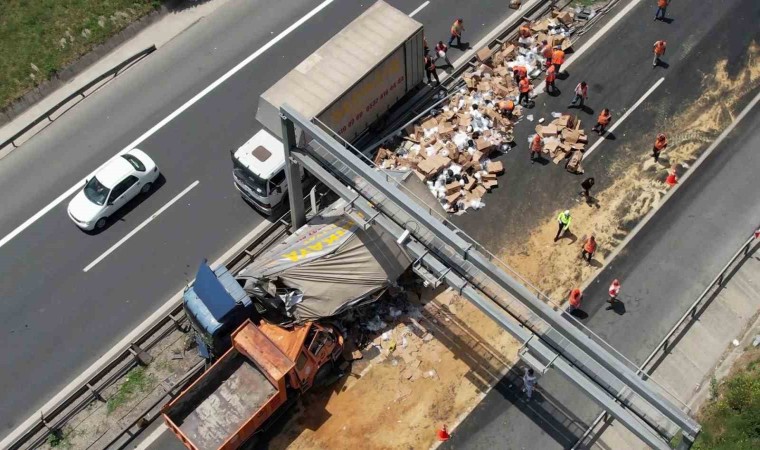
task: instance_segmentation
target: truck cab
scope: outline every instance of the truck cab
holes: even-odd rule
[[[231,153],[233,165],[233,178],[235,188],[240,192],[244,199],[258,210],[267,215],[275,213],[286,198],[287,189],[284,148],[280,140],[265,129],[261,129],[255,135],[236,150]],[[304,176],[303,167],[300,175]]]

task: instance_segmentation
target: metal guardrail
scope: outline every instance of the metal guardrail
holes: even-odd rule
[[[105,79],[112,76],[116,77],[122,69],[152,53],[157,49],[154,44],[130,57],[116,66],[91,81],[73,93],[31,122],[0,145],[0,151],[9,145],[19,148],[14,142],[46,119],[53,123],[51,116],[64,106],[74,99],[80,96],[84,99],[87,91]]]
[[[690,306],[678,321],[654,349],[640,366],[638,373],[643,379],[647,379],[656,368],[656,364],[652,364],[656,357],[658,362],[667,355],[690,325],[699,318],[700,314],[708,307],[710,303],[719,293],[726,283],[741,267],[746,260],[760,248],[760,238],[756,237],[755,231],[745,242],[722,268],[717,275]],[[606,412],[601,412],[571,449],[577,449],[600,423],[608,418]],[[683,405],[689,410],[688,405]]]
[[[62,429],[69,420],[95,400],[103,400],[100,394],[133,368],[142,362],[143,355],[177,327],[182,327],[185,319],[181,299],[170,312],[148,326],[147,329],[96,372],[48,411],[40,411],[40,417],[26,429],[9,445],[8,450],[35,448],[43,442],[49,432]],[[224,264],[233,273],[239,270],[259,254],[264,248],[287,233],[289,226],[286,215],[268,226],[248,243],[242,250],[231,257]]]

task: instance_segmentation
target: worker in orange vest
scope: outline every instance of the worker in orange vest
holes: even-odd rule
[[[667,139],[665,133],[659,133],[656,138],[656,140],[653,146],[652,153],[653,158],[655,163],[658,163],[660,154],[667,146]]]
[[[677,166],[673,165],[670,170],[668,175],[666,179],[666,183],[670,186],[675,186],[678,182],[678,178],[676,172],[676,167]]]
[[[597,245],[594,234],[591,235],[584,244],[582,251],[582,258],[586,260],[590,264],[593,256],[596,250]]]
[[[580,308],[583,295],[579,288],[574,288],[571,292],[568,301],[569,305],[566,312],[571,313]]]
[[[658,66],[660,63],[660,57],[664,55],[666,50],[666,41],[662,40],[659,40],[654,43],[653,48],[654,57],[653,62],[653,68]]]
[[[534,137],[531,142],[530,149],[530,157],[531,163],[534,163],[536,159],[540,159],[542,150],[543,152],[543,146],[544,144],[540,134],[536,133]]]
[[[497,107],[501,114],[505,116],[510,119],[512,119],[515,106],[515,102],[510,99],[502,100],[497,103]]]
[[[464,30],[463,22],[463,18],[457,18],[452,25],[450,30],[451,34],[450,39],[447,46],[452,46],[453,41],[456,40],[457,42],[456,46],[459,47],[461,46],[461,35]]]
[[[548,67],[546,77],[546,92],[549,93],[555,92],[556,89],[555,84],[556,77],[556,73],[555,69],[553,65]]]
[[[666,17],[666,12],[668,5],[669,1],[667,0],[658,0],[657,4],[658,4],[657,10],[653,20],[655,20],[655,21],[659,19],[664,20]]]
[[[543,40],[541,44],[541,54],[544,59],[545,59],[545,64],[547,68],[551,66],[551,60],[553,52],[553,50],[551,46],[547,41],[548,40]]]
[[[556,74],[560,74],[561,66],[564,62],[565,54],[558,45],[554,50],[552,54],[552,65],[554,66]]]
[[[519,83],[520,81],[523,77],[527,77],[527,67],[519,65],[513,67],[513,75],[515,83]]]
[[[530,38],[531,36],[530,23],[525,23],[519,27],[519,33],[520,37],[526,38]]]
[[[519,87],[519,93],[518,104],[523,104],[523,99],[528,106],[529,101],[529,93],[532,87],[526,75],[520,79],[518,89]]]
[[[593,128],[592,126],[592,131],[596,131],[600,136],[603,135],[604,131],[611,121],[611,114],[608,108],[604,108],[599,115],[597,123]]]

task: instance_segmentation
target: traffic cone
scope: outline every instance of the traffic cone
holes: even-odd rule
[[[447,430],[447,428],[445,424],[443,424],[441,428],[437,432],[437,439],[442,442],[444,442],[450,439],[450,436]]]
[[[757,239],[760,239],[760,228],[758,228],[754,233],[754,237]]]

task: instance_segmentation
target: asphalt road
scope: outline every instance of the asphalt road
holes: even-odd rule
[[[699,295],[760,221],[760,200],[756,195],[756,170],[760,166],[759,143],[760,109],[756,107],[653,218],[585,291],[583,310],[589,315],[582,322],[639,365]],[[754,24],[760,15],[760,5],[750,0],[723,2],[720,9],[689,8],[694,2],[674,2],[668,12],[675,18],[666,31],[656,35],[652,28],[667,25],[651,22],[651,5],[638,6],[609,33],[616,45],[597,46],[571,69],[571,83],[564,82],[564,90],[570,90],[581,77],[589,80],[592,95],[597,79],[609,95],[602,95],[616,117],[620,117],[620,105],[630,105],[661,76],[667,77],[657,92],[615,132],[618,140],[604,143],[584,165],[604,185],[611,182],[604,167],[625,156],[620,137],[656,134],[656,122],[670,116],[700,96],[700,76],[720,59],[728,57],[730,73],[736,73],[750,40],[759,33]],[[462,423],[443,448],[535,448],[546,449],[571,447],[600,410],[562,376],[552,370],[540,379],[540,394],[535,402],[525,403],[512,374],[501,381]],[[534,183],[541,190],[555,193],[553,198],[536,191],[536,200],[517,217],[493,217],[490,228],[535,220],[536,215],[557,210],[572,199],[578,178],[537,176],[533,180],[507,180],[507,193],[518,188],[510,183]],[[669,68],[658,73],[643,53],[634,55],[634,43],[643,41],[645,45],[662,35],[677,52],[671,56]],[[613,278],[622,280],[621,304],[609,310],[606,291]],[[459,218],[466,230],[480,239],[489,239],[487,226],[474,227],[474,216]],[[508,156],[507,167],[528,163],[527,150]],[[505,211],[513,211],[507,197],[494,199]],[[540,171],[563,170],[552,165],[534,168]],[[556,101],[547,110],[560,110],[564,106]],[[675,42],[688,43],[688,50],[679,50]],[[597,108],[602,100],[591,100],[590,105]],[[757,93],[757,86],[747,96],[747,100]]]
[[[5,386],[0,402],[0,436],[5,435],[189,281],[202,258],[215,259],[264,219],[233,190],[228,150],[238,147],[259,129],[254,117],[259,94],[359,14],[371,3],[337,0],[138,145],[155,159],[166,179],[151,195],[132,204],[110,227],[95,236],[80,232],[65,214],[67,200],[54,207],[0,249],[0,325],[5,349],[0,365],[0,385]],[[0,236],[6,236],[81,179],[319,4],[316,0],[282,0],[277,2],[233,0],[85,101],[1,161],[0,168],[0,210]],[[414,17],[425,24],[429,42],[446,38],[451,21],[458,16],[465,17],[465,41],[475,42],[513,12],[503,5],[485,1],[467,3],[450,0],[434,0]],[[200,184],[85,274],[84,268],[197,179]],[[416,9],[423,1],[392,0],[391,4],[408,13]],[[449,57],[456,60],[459,50],[452,50]]]

